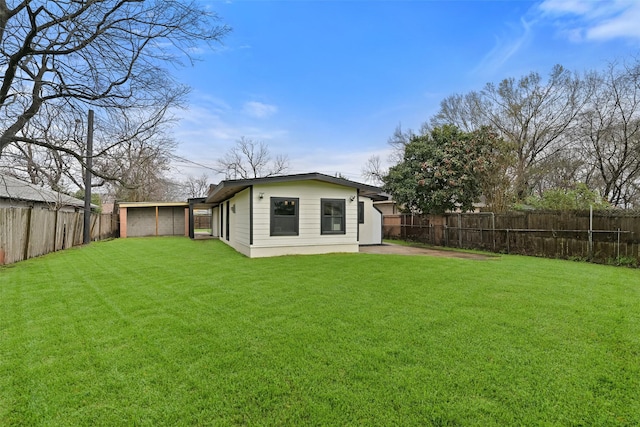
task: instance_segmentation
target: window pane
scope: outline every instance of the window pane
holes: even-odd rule
[[[271,198],[271,235],[298,235],[298,199],[278,198]]]
[[[277,201],[274,201],[274,215],[289,215],[294,216],[296,213],[296,205],[295,200],[281,200]]]
[[[338,201],[326,201],[324,205],[324,215],[335,216],[343,215],[342,214],[342,206],[340,202]]]
[[[295,232],[295,217],[275,217],[273,220],[273,232],[278,233],[291,233]]]
[[[330,234],[339,233],[345,233],[345,200],[340,199],[327,200],[327,199],[321,201],[321,210],[322,214],[321,225],[321,232]]]

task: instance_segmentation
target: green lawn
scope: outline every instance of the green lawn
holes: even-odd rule
[[[348,254],[247,259],[216,240],[191,241],[185,238],[147,238],[101,242],[0,268],[0,425],[386,425],[478,425],[640,425],[640,271],[582,263],[512,256],[497,257],[487,261],[384,255]]]

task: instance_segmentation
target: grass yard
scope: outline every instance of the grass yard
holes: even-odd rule
[[[248,259],[216,240],[194,241],[183,238],[139,238],[101,242],[0,268],[0,425],[151,425],[432,425],[436,426],[547,425],[640,425],[640,270],[506,255],[486,261],[387,255],[347,254]]]

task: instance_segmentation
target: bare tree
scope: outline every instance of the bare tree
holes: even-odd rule
[[[284,174],[289,168],[289,161],[287,156],[279,155],[272,159],[267,143],[256,141],[242,137],[224,156],[223,158],[218,160],[218,166],[215,171],[225,175],[225,179],[247,179],[280,175]]]
[[[154,0],[22,1],[10,2],[0,0],[0,155],[11,144],[30,144],[65,153],[83,164],[83,152],[72,145],[68,145],[69,139],[46,139],[29,132],[26,125],[35,120],[48,121],[41,116],[49,114],[55,109],[75,112],[77,117],[89,107],[98,110],[129,110],[146,111],[148,116],[143,122],[152,123],[165,113],[168,99],[179,101],[187,90],[173,80],[163,64],[181,64],[181,57],[192,61],[190,54],[198,44],[218,42],[229,31],[228,27],[218,24],[218,17],[196,2]],[[122,137],[117,142],[126,142],[128,138]]]
[[[590,77],[589,81],[593,88],[593,95],[580,119],[580,131],[577,135],[582,144],[582,151],[585,155],[585,161],[589,168],[586,172],[586,180],[593,186],[600,188],[602,196],[607,198],[613,206],[629,207],[638,201],[638,185],[640,181],[640,62],[636,60],[635,64],[624,66],[612,62],[603,73],[593,73]]]
[[[207,196],[209,188],[209,177],[204,173],[197,177],[189,176],[182,184],[183,190],[187,197],[188,198],[192,198],[203,197]]]
[[[170,137],[156,129],[152,132],[144,133],[135,133],[137,137],[124,139],[118,144],[103,152],[101,156],[96,157],[96,163],[94,167],[102,176],[118,176],[119,180],[106,180],[105,185],[116,200],[133,201],[161,201],[172,200],[179,192],[179,185],[168,177],[171,170],[171,155],[177,143]],[[83,184],[77,183],[78,187]]]
[[[178,193],[172,189],[177,184],[168,178],[170,156],[176,144],[168,135],[168,127],[171,121],[165,113],[173,99],[167,97],[165,106],[151,114],[149,109],[116,109],[102,110],[103,115],[96,117],[92,170],[96,178],[92,183],[93,187],[105,186],[112,197],[131,201],[164,200]],[[44,105],[41,113],[26,125],[21,133],[64,149],[57,149],[47,146],[14,142],[7,147],[0,161],[0,167],[5,173],[59,191],[70,192],[77,187],[84,191],[83,165],[72,153],[86,153],[86,121],[79,117],[74,110],[60,110]]]
[[[395,129],[393,134],[388,138],[387,142],[392,148],[392,152],[390,156],[390,159],[394,164],[403,160],[404,156],[405,147],[411,142],[411,140],[416,134],[410,129],[403,131],[401,124],[398,124]],[[424,128],[422,134],[426,134],[428,133]]]
[[[411,129],[404,131],[399,123],[394,130],[393,134],[388,138],[387,143],[391,146],[392,150],[388,157],[389,163],[398,163],[403,161],[406,147],[416,135]],[[362,168],[361,173],[365,180],[376,185],[382,185],[384,176],[389,172],[383,167],[381,158],[376,155],[372,155]],[[428,126],[424,125],[420,131],[424,134],[428,134]]]
[[[482,91],[450,96],[442,101],[439,112],[428,122],[431,127],[451,124],[468,131],[484,126],[489,126],[498,131],[504,142],[499,149],[503,151],[497,158],[494,178],[484,192],[488,203],[506,208],[510,202],[521,201],[532,192],[540,194],[553,189],[571,189],[581,183],[598,190],[612,205],[622,207],[640,207],[640,59],[612,62],[602,71],[592,71],[580,76],[557,65],[553,69],[546,80],[534,72],[517,79],[509,78],[497,84],[488,83]],[[402,147],[403,134],[398,128],[392,139],[397,147]]]
[[[480,92],[471,92],[467,94],[454,94],[444,99],[440,104],[440,109],[436,115],[430,120],[430,127],[440,127],[451,124],[466,132],[471,132],[489,124],[486,118],[480,108],[482,104]]]
[[[362,175],[366,181],[374,184],[375,185],[381,185],[384,183],[383,179],[387,172],[382,165],[382,162],[379,156],[373,154],[367,161],[365,165],[362,170]]]
[[[63,151],[39,145],[17,142],[11,142],[4,150],[0,159],[0,168],[4,173],[40,186],[44,186],[57,191],[68,192],[68,185],[74,182],[68,178],[78,174],[77,180],[82,181],[82,175],[80,166],[72,156]],[[52,145],[64,146],[68,150],[75,149],[79,151],[84,144],[84,140],[86,133],[82,120],[76,119],[68,111],[55,108],[46,105],[41,108],[41,114],[26,123],[21,132],[25,137],[47,141]]]
[[[534,189],[549,170],[544,170],[544,166],[553,163],[548,161],[556,157],[571,144],[571,131],[577,122],[577,118],[589,97],[589,89],[578,76],[558,65],[551,71],[546,81],[537,73],[533,72],[518,79],[511,78],[505,79],[497,85],[489,83],[479,92],[472,92],[466,95],[454,95],[445,99],[441,104],[440,110],[431,121],[431,125],[453,124],[468,131],[484,126],[489,126],[498,131],[513,153],[513,162],[507,172],[512,176],[514,191],[517,199],[522,200]]]
[[[542,196],[547,190],[563,190],[568,191],[574,189],[578,183],[582,182],[583,173],[585,166],[585,160],[574,144],[572,144],[563,149],[559,149],[553,156],[549,156],[539,162],[539,166],[531,171],[532,175],[536,184],[534,191],[538,196]],[[573,131],[567,138],[571,138]]]
[[[504,139],[512,143],[515,150],[514,181],[515,192],[519,200],[523,199],[536,184],[534,170],[540,166],[541,161],[557,154],[568,141],[569,130],[576,122],[576,118],[581,111],[588,97],[588,93],[584,90],[580,79],[559,65],[553,68],[546,83],[538,73],[532,73],[519,79],[505,79],[497,86],[488,83],[482,91],[482,104],[479,109],[486,115],[487,122],[501,133]]]

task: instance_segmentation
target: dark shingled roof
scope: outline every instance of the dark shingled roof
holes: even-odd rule
[[[59,206],[70,206],[84,208],[84,201],[71,196],[48,189],[5,175],[0,175],[0,199],[6,199],[24,201],[31,201],[44,203]],[[91,207],[98,207],[93,205]]]

